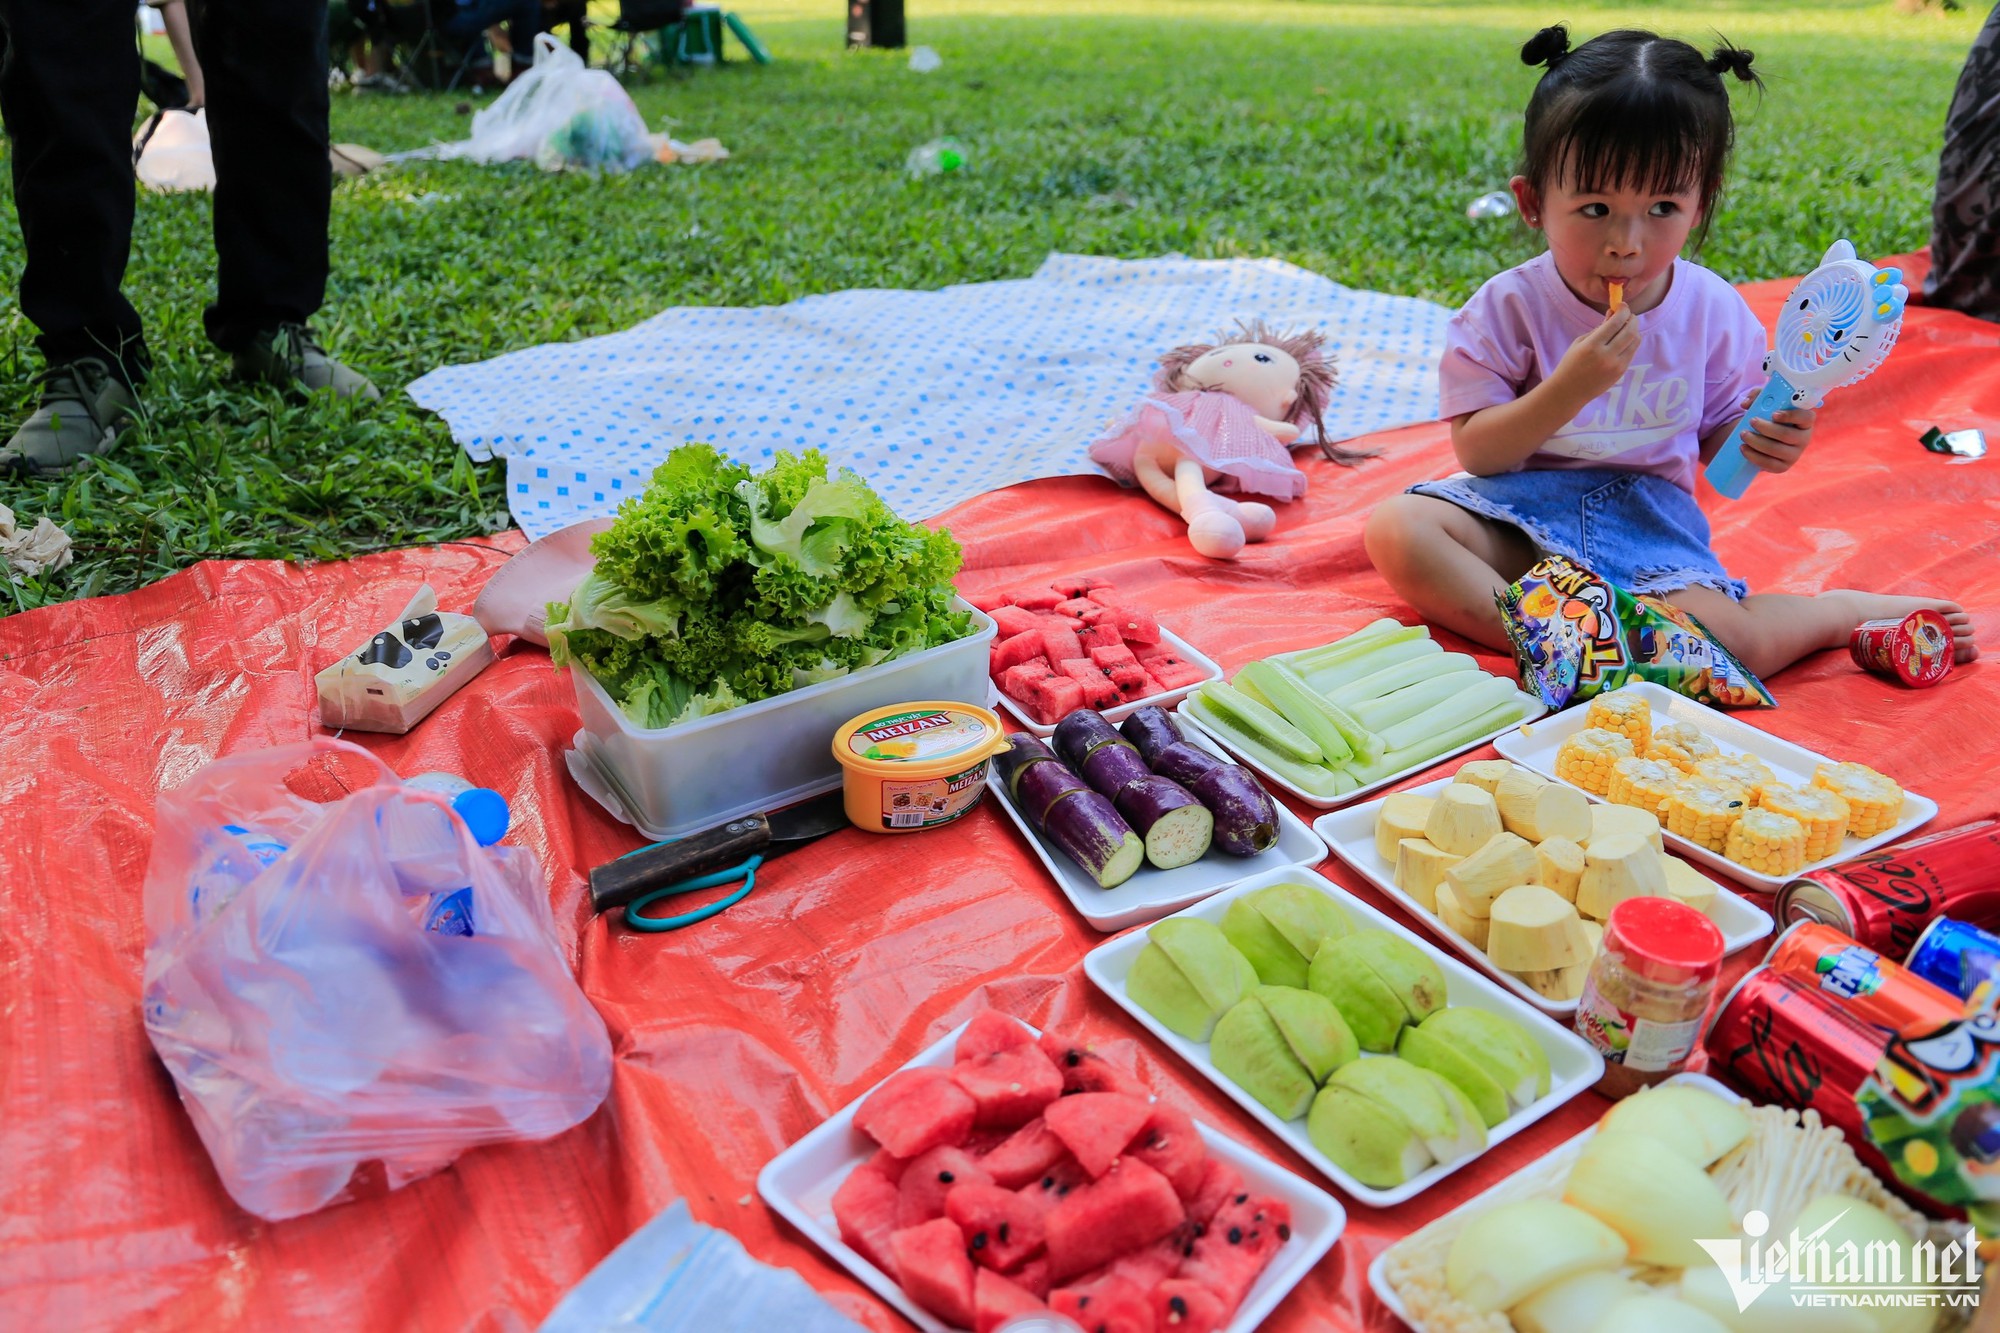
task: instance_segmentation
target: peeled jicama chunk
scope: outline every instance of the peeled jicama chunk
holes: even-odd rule
[[[1639,1295],[1620,1302],[1605,1312],[1591,1333],[1729,1333],[1727,1327],[1702,1310],[1669,1296],[1657,1295]]]
[[[1656,1138],[1695,1165],[1706,1169],[1739,1144],[1750,1134],[1750,1124],[1740,1106],[1699,1088],[1683,1086],[1658,1086],[1620,1102],[1599,1122],[1602,1129],[1645,1134]]]
[[[1627,1258],[1627,1246],[1615,1231],[1583,1210],[1539,1197],[1502,1205],[1471,1220],[1453,1241],[1446,1263],[1446,1284],[1454,1297],[1477,1310],[1490,1312],[1508,1309],[1535,1291],[1580,1272],[1618,1267]]]
[[[1600,1269],[1577,1274],[1539,1290],[1507,1313],[1517,1333],[1594,1333],[1605,1312],[1628,1297],[1646,1295],[1647,1289],[1620,1272]]]
[[[1711,1262],[1696,1239],[1725,1239],[1736,1233],[1734,1214],[1725,1196],[1709,1175],[1656,1137],[1620,1130],[1600,1131],[1585,1147],[1571,1171],[1562,1199],[1610,1226],[1628,1243],[1633,1259],[1641,1263],[1681,1268]]]

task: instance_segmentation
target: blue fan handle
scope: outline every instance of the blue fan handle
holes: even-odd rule
[[[1741,445],[1743,435],[1749,430],[1751,421],[1757,418],[1770,419],[1773,413],[1794,407],[1795,388],[1781,374],[1773,372],[1761,392],[1724,442],[1706,469],[1708,480],[1719,493],[1731,499],[1740,498],[1760,471],[1745,458]]]

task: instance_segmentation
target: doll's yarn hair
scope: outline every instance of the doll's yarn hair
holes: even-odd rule
[[[1325,336],[1315,328],[1282,335],[1260,320],[1239,321],[1233,334],[1218,335],[1214,342],[1179,346],[1164,354],[1153,383],[1156,389],[1169,393],[1183,391],[1191,387],[1184,383],[1185,370],[1197,359],[1221,346],[1247,342],[1274,347],[1292,357],[1301,368],[1289,421],[1302,429],[1313,427],[1324,455],[1346,466],[1375,455],[1373,451],[1356,451],[1330,445],[1325,439],[1324,413],[1337,379],[1333,355],[1325,349]]]

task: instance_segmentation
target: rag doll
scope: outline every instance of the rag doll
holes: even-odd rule
[[[1209,489],[1219,483],[1241,492],[1289,500],[1304,494],[1308,479],[1292,462],[1288,448],[1310,424],[1320,433],[1322,450],[1333,460],[1348,465],[1364,455],[1325,444],[1322,416],[1335,380],[1334,365],[1317,330],[1281,336],[1255,321],[1238,325],[1236,341],[1181,346],[1164,355],[1151,392],[1135,410],[1091,445],[1089,456],[1125,485],[1137,485],[1160,505],[1187,520],[1189,541],[1200,554],[1215,559],[1233,558],[1247,541],[1261,541],[1274,529],[1275,513],[1266,503],[1231,500]]]

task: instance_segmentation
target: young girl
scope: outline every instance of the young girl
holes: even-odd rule
[[[1724,46],[1708,59],[1686,43],[1639,31],[1607,32],[1571,52],[1564,27],[1542,29],[1521,51],[1525,64],[1546,66],[1526,112],[1523,173],[1510,183],[1525,222],[1547,234],[1547,252],[1489,281],[1451,322],[1440,375],[1441,406],[1459,463],[1472,475],[1423,484],[1378,506],[1364,536],[1373,564],[1424,617],[1491,648],[1509,646],[1494,597],[1545,553],[1562,553],[1630,591],[1659,594],[1698,617],[1752,672],[1765,677],[1819,649],[1844,647],[1857,624],[1926,607],[1941,611],[1953,626],[1958,661],[1977,656],[1968,616],[1952,601],[1845,591],[1753,595],[1719,563],[1694,492],[1695,479],[1762,386],[1765,332],[1735,290],[1716,274],[1678,257],[1690,234],[1707,227],[1734,132],[1723,73],[1754,82],[1751,53]],[[1789,409],[1753,421],[1744,434],[1745,455],[1764,472],[1790,469],[1810,443],[1816,413]]]

